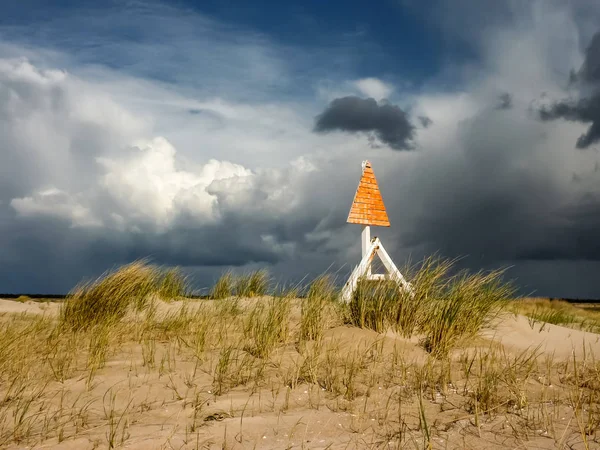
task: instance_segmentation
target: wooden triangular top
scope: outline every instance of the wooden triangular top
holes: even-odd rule
[[[390,224],[382,197],[372,168],[370,162],[364,160],[362,174],[350,211],[347,221],[349,223],[378,226],[389,227]]]

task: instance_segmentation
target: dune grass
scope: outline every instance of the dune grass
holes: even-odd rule
[[[435,355],[444,356],[465,341],[473,338],[483,329],[489,327],[492,323],[506,308],[515,291],[512,286],[501,282],[502,271],[494,271],[488,274],[480,273],[471,275],[463,272],[450,278],[439,296],[435,296],[429,299],[421,326],[425,334],[424,344],[426,349]]]
[[[236,275],[230,270],[223,273],[212,288],[210,294],[210,299],[224,299],[233,296],[244,297],[248,298],[264,296],[268,293],[270,285],[269,272],[265,269],[248,272],[238,275]]]
[[[180,298],[184,298],[190,294],[189,281],[179,268],[173,268],[161,269],[160,267],[157,271],[158,275],[156,282],[157,289],[156,293],[161,299],[161,300],[169,302]]]
[[[250,354],[260,358],[267,358],[277,345],[285,343],[288,337],[289,319],[291,307],[291,299],[284,297],[280,298],[274,297],[264,302],[258,302],[249,313],[245,324],[244,331],[247,341],[245,348]]]
[[[349,320],[353,325],[363,328],[368,328],[381,333],[392,328],[407,338],[416,335],[422,336],[423,345],[429,352],[438,356],[445,356],[464,341],[472,338],[491,323],[507,307],[508,301],[514,295],[514,290],[510,284],[501,281],[503,271],[470,274],[465,271],[450,275],[454,261],[437,258],[428,258],[422,262],[419,268],[408,276],[413,288],[412,293],[399,288],[397,283],[392,280],[381,282],[360,280],[357,290],[349,306]]]
[[[241,274],[235,278],[235,294],[240,297],[246,297],[246,298],[263,296],[267,294],[270,282],[269,278],[269,274],[266,269],[262,269]]]
[[[95,280],[81,283],[70,292],[60,311],[60,322],[66,327],[77,330],[82,329],[102,323],[108,324],[120,321],[132,308],[139,312],[149,307],[150,296],[154,294],[166,299],[183,296],[187,290],[185,280],[177,269],[165,270],[159,267],[151,266],[146,261],[140,260],[124,266],[116,270],[108,272]]]
[[[331,316],[334,311],[334,304],[338,295],[338,291],[335,285],[334,279],[329,275],[323,275],[316,278],[311,284],[306,295],[301,304],[300,340],[318,340],[322,337],[327,321],[331,319]]]
[[[593,354],[561,360],[534,349],[514,354],[494,345],[460,349],[481,329],[489,325],[505,307],[513,288],[501,281],[502,273],[451,273],[452,263],[430,258],[408,274],[416,294],[408,297],[392,283],[362,283],[350,305],[340,304],[335,280],[326,274],[312,281],[303,298],[296,298],[294,290],[265,298],[233,296],[235,283],[228,284],[233,291],[216,301],[193,300],[171,301],[187,291],[186,280],[173,272],[139,261],[75,288],[56,317],[23,315],[0,316],[0,448],[49,447],[64,442],[76,447],[84,437],[95,448],[137,447],[147,436],[147,424],[159,423],[157,448],[204,448],[209,441],[223,448],[260,446],[264,437],[254,434],[257,424],[246,426],[246,418],[261,416],[273,430],[267,439],[290,439],[270,446],[280,448],[298,446],[298,427],[286,424],[286,417],[302,417],[303,446],[320,433],[308,420],[312,411],[336,426],[336,445],[354,448],[469,448],[500,441],[512,447],[546,444],[564,448],[594,448],[600,444],[600,363]],[[406,342],[416,336],[424,348]]]
[[[600,331],[600,311],[592,309],[579,308],[565,301],[559,300],[552,300],[545,298],[523,298],[512,302],[510,308],[513,312],[522,314],[528,317],[530,325],[533,328],[535,324],[539,324],[540,331],[543,331],[546,323],[599,333]]]
[[[231,271],[227,271],[221,275],[212,288],[210,292],[210,298],[215,300],[227,298],[232,296],[234,291],[234,276]]]

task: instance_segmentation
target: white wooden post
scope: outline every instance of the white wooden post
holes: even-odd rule
[[[371,243],[370,230],[370,226],[366,225],[368,226],[364,226],[361,236],[362,242],[362,252],[361,259],[364,259],[369,249]],[[365,274],[365,275],[370,276],[371,274],[371,262],[369,261]]]

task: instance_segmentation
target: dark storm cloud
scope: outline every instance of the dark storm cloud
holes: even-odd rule
[[[153,262],[168,265],[211,268],[218,272],[225,267],[240,267],[251,263],[275,264],[285,259],[286,255],[276,251],[273,246],[261,241],[260,236],[266,229],[246,222],[242,224],[230,220],[213,227],[176,227],[164,233],[133,233],[104,230],[96,232],[86,229],[72,229],[59,221],[36,219],[12,222],[11,227],[2,227],[1,232],[11,232],[12,240],[4,243],[2,257],[0,261],[0,284],[2,292],[65,293],[83,278],[97,275],[113,266],[127,263],[136,259],[149,257]],[[210,280],[194,280],[201,285],[206,285]],[[281,239],[276,230],[272,230],[276,240]]]
[[[534,146],[537,136],[532,132],[517,126],[516,120],[501,117],[499,111],[493,110],[482,114],[462,124],[460,137],[446,153],[423,160],[412,170],[414,179],[431,180],[427,185],[416,183],[407,186],[406,203],[397,208],[408,217],[411,225],[402,232],[407,246],[426,244],[427,252],[440,251],[447,256],[471,255],[488,260],[515,260],[530,247],[547,246],[534,231],[540,223],[545,223],[544,229],[551,227],[553,222],[552,197],[558,193],[542,173],[528,165],[519,170],[516,161],[525,159],[528,146]]]
[[[393,256],[410,254],[416,260],[436,252],[448,257],[465,257],[458,265],[474,270],[504,266],[516,266],[508,271],[509,278],[520,277],[517,281],[523,295],[536,289],[544,295],[600,296],[600,285],[592,278],[578,278],[579,286],[573,277],[564,280],[560,289],[553,287],[555,294],[543,289],[547,285],[540,281],[543,275],[553,277],[551,267],[563,267],[587,261],[595,267],[600,266],[600,195],[594,195],[599,177],[593,170],[580,174],[581,183],[570,183],[561,175],[565,168],[559,152],[550,151],[554,144],[552,136],[543,137],[544,125],[515,111],[511,115],[496,109],[489,109],[460,124],[458,139],[449,141],[444,151],[426,153],[403,173],[393,174],[396,191],[386,203],[391,222],[398,224],[401,249],[391,252]],[[594,154],[586,153],[579,156],[593,163]],[[542,272],[535,274],[536,263]]]
[[[256,238],[258,232],[247,224],[243,227],[229,222],[220,227],[175,228],[164,233],[134,233],[106,230],[72,229],[62,221],[45,218],[31,218],[6,222],[0,229],[2,233],[10,233],[11,239],[3,244],[3,253],[0,259],[0,284],[3,292],[65,293],[84,277],[96,276],[112,266],[128,263],[136,259],[150,257],[152,261],[167,265],[219,267],[228,266],[241,266],[252,262],[272,264],[278,262],[282,256]]]
[[[499,102],[497,106],[498,109],[509,109],[511,108],[513,103],[512,96],[510,93],[502,93],[504,94],[500,94],[498,98]]]
[[[551,107],[540,109],[540,118],[545,121],[555,120],[561,118],[566,120],[584,123],[591,123],[586,133],[582,134],[577,140],[576,147],[582,149],[587,148],[600,140],[600,94],[596,94],[589,98],[584,98],[577,101],[566,100],[554,103]]]
[[[372,133],[381,141],[394,150],[409,150],[413,148],[415,128],[410,121],[407,113],[397,106],[389,103],[378,103],[372,98],[365,99],[354,96],[348,96],[333,100],[323,113],[317,116],[314,131],[322,133],[336,130],[354,133],[359,132]]]
[[[418,118],[421,124],[424,128],[428,128],[433,122],[429,117],[423,116],[419,116],[419,118]]]
[[[578,73],[572,75],[571,79],[574,81],[581,81],[587,83],[596,83],[600,82],[600,31],[594,34],[589,45],[586,50],[584,63]]]
[[[568,99],[555,102],[550,106],[543,108],[539,111],[540,117],[543,121],[550,121],[558,119],[590,124],[588,130],[577,139],[576,147],[582,149],[587,148],[600,140],[600,31],[593,36],[591,43],[586,49],[584,62],[578,72],[571,72],[570,79],[571,84],[577,86],[581,89],[582,97],[577,100]]]
[[[600,296],[597,273],[600,268],[600,199],[594,195],[600,183],[593,173],[575,173],[571,183],[571,156],[594,168],[594,152],[575,152],[561,147],[559,121],[551,125],[525,116],[519,105],[526,99],[514,97],[516,107],[499,109],[487,90],[482,103],[475,83],[467,96],[479,107],[464,121],[449,116],[464,117],[448,91],[434,129],[419,132],[439,133],[420,154],[381,152],[372,159],[393,227],[375,230],[398,265],[438,252],[447,257],[467,256],[458,264],[476,270],[515,264],[509,276],[516,276],[524,294],[537,288],[540,295]],[[225,266],[243,268],[245,264],[267,264],[298,280],[311,272],[323,272],[332,263],[350,268],[360,260],[360,227],[345,222],[360,173],[361,154],[345,155],[296,183],[286,171],[276,170],[279,180],[261,174],[248,189],[244,183],[227,187],[228,180],[213,183],[208,190],[215,198],[215,224],[182,211],[163,233],[147,229],[126,231],[110,228],[72,227],[69,220],[52,219],[47,216],[17,217],[9,205],[12,198],[32,195],[48,183],[41,172],[67,167],[60,179],[80,178],[83,186],[98,178],[97,168],[82,170],[80,165],[69,166],[70,159],[24,157],[31,154],[11,132],[1,134],[5,149],[16,148],[0,165],[0,197],[0,287],[10,291],[64,292],[85,276],[94,276],[111,267],[145,256],[161,264],[180,265],[200,271],[198,283],[207,287]],[[393,148],[412,147],[415,130],[407,114],[398,107],[354,97],[355,111],[342,111],[353,99],[347,97],[333,102],[316,121],[325,121],[322,131],[364,132]],[[501,12],[508,2],[485,3],[474,0],[442,1],[447,6],[434,13],[449,16],[447,21],[471,43],[484,43],[487,30],[512,19]],[[109,130],[91,138],[77,127],[78,146],[62,140],[54,148],[65,148],[75,155],[82,144],[100,142],[93,154],[102,154],[101,149],[122,147],[98,139],[111,134]],[[580,116],[583,106],[576,102],[574,112],[565,107],[553,118],[549,107],[547,120],[570,116],[579,121],[594,114]],[[74,129],[59,111],[51,110],[49,124],[67,123],[66,130]],[[590,84],[595,70],[581,69],[574,75],[578,84],[583,77]],[[98,210],[119,212],[117,207],[93,197]],[[59,185],[76,198],[84,188]],[[44,133],[37,146],[45,148],[52,133]],[[511,61],[490,54],[490,59],[511,67]],[[502,48],[515,46],[512,32]],[[32,125],[24,136],[30,137],[33,130],[47,128]],[[413,122],[427,128],[427,121],[417,117]],[[197,109],[184,112],[194,116],[206,114]],[[137,226],[136,217],[129,217],[128,226]],[[31,98],[41,99],[44,92],[36,92]],[[10,103],[6,102],[3,111],[11,112]],[[11,129],[8,120],[0,131]],[[271,202],[280,195],[282,202]]]

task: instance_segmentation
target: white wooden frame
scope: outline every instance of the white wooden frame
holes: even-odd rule
[[[357,287],[359,280],[363,277],[369,280],[382,280],[386,279],[386,275],[382,274],[371,274],[371,264],[376,253],[381,260],[388,273],[387,277],[397,282],[400,288],[412,294],[413,290],[411,284],[407,282],[395,265],[383,246],[380,240],[376,237],[372,239],[370,237],[370,226],[365,226],[362,233],[362,261],[356,266],[341,292],[341,300],[349,304]]]

